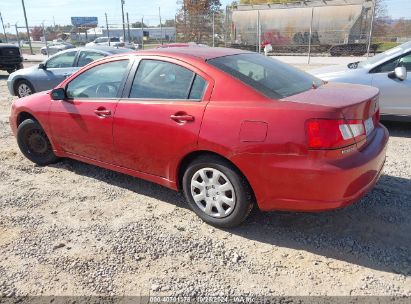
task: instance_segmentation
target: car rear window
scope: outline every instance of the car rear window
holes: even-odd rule
[[[300,93],[311,89],[313,85],[317,86],[321,85],[321,80],[309,74],[292,67],[275,59],[266,57],[262,55],[249,53],[251,54],[242,54],[220,57],[208,60],[209,64],[225,72],[238,79],[244,83],[270,98],[280,99]]]

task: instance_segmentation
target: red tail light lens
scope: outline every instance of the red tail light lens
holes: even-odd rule
[[[362,120],[346,120],[342,119],[338,120],[322,119],[312,119],[307,121],[306,128],[309,148],[314,149],[335,149],[349,146],[355,144],[357,139],[358,140],[365,136],[365,129]]]

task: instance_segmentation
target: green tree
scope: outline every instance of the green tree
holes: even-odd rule
[[[212,26],[213,14],[217,23],[216,28],[220,26],[220,17],[222,13],[220,0],[181,0],[177,3],[181,5],[176,18],[177,23],[176,25],[178,34],[181,40],[188,42],[193,41],[199,43],[209,43],[212,38]]]

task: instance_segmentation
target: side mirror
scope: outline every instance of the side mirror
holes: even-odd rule
[[[44,63],[40,63],[39,65],[39,69],[41,69],[46,70],[47,68],[45,64]]]
[[[407,71],[405,67],[396,67],[394,71],[388,74],[388,77],[391,79],[395,79],[395,78],[400,80],[403,81],[407,79]]]
[[[65,100],[66,98],[66,93],[64,88],[56,88],[51,91],[51,98],[54,100]]]

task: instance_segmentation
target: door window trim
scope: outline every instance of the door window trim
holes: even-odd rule
[[[376,72],[380,67],[388,63],[388,62],[398,60],[399,58],[411,55],[411,50],[410,52],[404,53],[386,61],[373,68],[369,71],[369,74],[382,74],[391,73],[389,72]],[[407,72],[411,72],[411,71],[407,71]]]
[[[120,100],[127,101],[166,102],[186,102],[199,103],[204,102],[209,100],[211,96],[211,92],[214,86],[214,80],[207,74],[200,70],[195,68],[188,63],[174,58],[163,56],[158,56],[153,55],[149,56],[135,56],[134,64],[129,73],[127,81],[125,85],[124,91]],[[140,63],[144,60],[155,60],[177,65],[190,71],[194,74],[193,75],[186,99],[175,99],[153,98],[141,98],[129,97],[131,93],[133,83],[137,73]],[[189,99],[196,75],[200,76],[205,80],[206,84],[204,90],[203,95],[201,99]]]
[[[79,50],[72,50],[67,52],[66,52],[62,54],[61,53],[57,53],[56,55],[51,57],[46,60],[45,65],[47,69],[64,69],[62,68],[51,68],[47,67],[48,62],[55,57],[59,56],[57,55],[62,55],[66,53],[75,52],[76,52],[75,59],[74,57],[73,65],[70,67],[64,67],[67,68],[73,68],[77,67],[77,65],[79,54]]]
[[[85,70],[80,74],[78,76],[88,71],[101,65],[120,61],[129,61],[128,65],[127,66],[125,74],[123,77],[122,81],[120,83],[119,90],[117,93],[116,97],[108,98],[100,97],[102,98],[69,98],[67,97],[66,101],[72,102],[73,101],[79,101],[86,102],[91,100],[94,101],[96,100],[103,101],[119,100],[123,95],[127,80],[128,80],[132,66],[134,63],[134,59],[129,57],[124,57],[122,58],[117,58],[114,60],[105,61],[100,63],[101,64],[94,65]],[[72,79],[67,83],[65,84],[64,88],[67,93],[67,91],[68,85],[77,78],[77,77]]]

